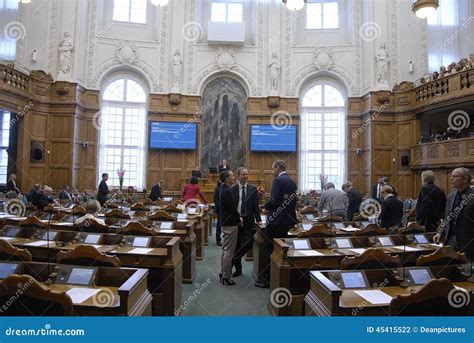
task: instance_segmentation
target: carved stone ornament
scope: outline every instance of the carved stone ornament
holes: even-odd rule
[[[41,70],[32,70],[30,73],[30,77],[36,79],[36,80],[47,81],[53,82],[53,78],[51,74],[49,74]]]
[[[225,50],[221,48],[219,48],[216,52],[216,63],[220,70],[221,69],[230,69],[234,66],[235,62],[235,57],[234,53],[232,49],[227,49]]]
[[[61,96],[63,96],[68,95],[70,91],[69,87],[67,87],[63,85],[58,85],[56,89],[56,93]]]
[[[445,157],[450,158],[455,157],[459,157],[459,143],[451,143],[446,145],[445,156]]]
[[[429,159],[435,159],[439,157],[439,151],[438,146],[434,145],[436,146],[428,146],[428,154],[427,154]]]
[[[380,105],[386,105],[390,103],[390,97],[387,95],[380,95],[379,97],[378,95],[376,99],[377,101]]]
[[[127,41],[121,41],[117,46],[115,54],[116,59],[122,64],[133,64],[138,60],[138,56],[137,47],[135,43]]]
[[[397,101],[399,106],[405,106],[409,104],[410,102],[410,97],[408,95],[404,95],[404,96],[399,97]]]
[[[280,105],[280,97],[272,96],[271,96],[267,98],[267,103],[269,108],[278,108]]]
[[[416,147],[415,150],[415,158],[416,160],[420,160],[423,159],[423,151],[422,147]]]
[[[313,64],[317,70],[329,70],[333,68],[335,63],[334,55],[331,49],[324,47],[319,47],[321,48],[316,48],[313,52],[312,58],[313,60]]]
[[[180,105],[181,103],[181,94],[170,94],[169,97],[169,103],[174,106]]]

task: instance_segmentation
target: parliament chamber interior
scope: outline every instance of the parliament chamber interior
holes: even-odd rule
[[[474,180],[474,1],[470,0],[87,0],[0,0],[0,316],[471,316],[474,312]]]

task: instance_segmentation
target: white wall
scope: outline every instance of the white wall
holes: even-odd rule
[[[33,0],[30,4],[22,5],[19,20],[25,25],[27,32],[26,38],[18,44],[18,64],[28,69],[43,69],[57,77],[58,44],[61,40],[65,31],[70,32],[74,40],[74,62],[70,79],[86,87],[96,89],[100,87],[101,78],[115,68],[125,65],[144,73],[153,93],[169,93],[171,89],[171,74],[172,56],[177,48],[181,52],[183,67],[179,92],[183,94],[199,95],[203,84],[207,78],[216,73],[226,72],[235,74],[245,81],[251,96],[269,96],[268,66],[273,51],[277,53],[282,67],[279,96],[297,96],[302,85],[320,72],[332,75],[341,81],[350,96],[356,96],[378,88],[375,55],[381,43],[385,43],[391,59],[389,66],[389,87],[404,80],[416,80],[427,72],[426,27],[411,11],[412,0],[340,0],[340,30],[307,31],[304,26],[304,10],[297,13],[288,11],[279,0],[248,0],[244,12],[247,32],[245,44],[240,46],[209,45],[206,40],[210,6],[208,0],[170,0],[169,6],[159,9],[150,4],[146,25],[126,24],[112,21],[112,0]],[[466,55],[472,45],[473,29],[472,25],[462,33],[462,51]],[[202,33],[196,43],[183,38],[183,28],[194,29]],[[31,51],[38,48],[39,58],[35,64],[31,60]],[[413,74],[408,71],[408,60],[413,60],[415,68]],[[215,61],[219,47],[223,53],[220,64]]]

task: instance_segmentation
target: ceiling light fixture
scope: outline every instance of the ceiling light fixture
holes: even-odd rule
[[[306,0],[282,0],[282,1],[290,11],[296,11],[301,10],[306,2]]]
[[[413,3],[412,8],[412,10],[418,18],[423,19],[430,18],[436,15],[437,8],[439,7],[439,1],[437,0],[417,0]]]
[[[158,7],[162,7],[167,5],[169,1],[170,0],[151,0],[151,3],[156,6]]]

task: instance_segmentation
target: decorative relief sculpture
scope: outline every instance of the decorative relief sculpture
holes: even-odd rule
[[[59,75],[69,75],[71,71],[72,67],[72,54],[74,50],[73,40],[70,36],[69,32],[64,32],[64,36],[63,40],[59,43],[58,47],[59,55]]]

